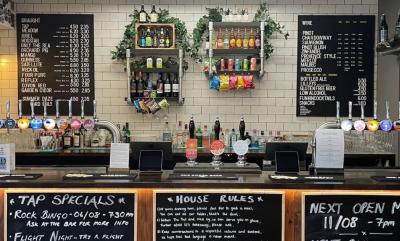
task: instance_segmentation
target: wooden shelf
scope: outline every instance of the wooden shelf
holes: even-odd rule
[[[393,48],[389,48],[386,50],[380,51],[376,51],[382,56],[393,55],[400,55],[400,46],[398,46]]]
[[[134,56],[160,56],[160,55],[178,56],[179,54],[179,49],[177,48],[145,48],[141,49],[131,49],[131,54]]]
[[[215,29],[216,28],[233,27],[254,27],[252,28],[260,27],[260,22],[215,22],[213,24]]]
[[[214,56],[223,55],[259,55],[260,53],[260,49],[213,49],[213,54]]]
[[[153,73],[179,73],[179,69],[177,67],[175,68],[131,68],[131,72],[136,72]]]

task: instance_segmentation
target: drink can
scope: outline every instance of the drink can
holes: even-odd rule
[[[255,71],[257,67],[257,61],[255,57],[253,57],[252,59],[251,57],[250,64],[250,69],[251,71]]]
[[[241,69],[241,64],[242,66],[241,61],[240,59],[236,59],[235,62],[235,71],[240,71]]]
[[[222,58],[220,61],[220,71],[225,71],[225,59]]]
[[[234,59],[228,59],[228,71],[233,71],[234,67]]]
[[[249,69],[249,61],[246,57],[243,61],[243,69],[244,71],[248,71]]]

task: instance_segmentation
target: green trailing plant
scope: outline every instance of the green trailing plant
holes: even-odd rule
[[[127,25],[124,33],[123,38],[117,46],[116,46],[114,51],[111,51],[112,55],[112,59],[121,61],[126,60],[126,48],[134,49],[136,41],[136,33],[135,24],[139,22],[139,10],[134,9],[132,14],[130,15],[131,19],[131,23]],[[186,53],[190,52],[191,48],[188,37],[186,26],[184,22],[177,18],[169,16],[169,11],[165,9],[159,9],[159,18],[158,23],[163,23],[174,24],[175,26],[176,43],[177,47],[182,49]],[[130,64],[133,66],[143,66],[143,59],[136,59]],[[184,61],[183,67],[185,70],[189,67],[186,61]]]

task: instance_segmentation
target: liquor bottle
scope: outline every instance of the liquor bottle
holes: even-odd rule
[[[65,130],[65,134],[63,136],[63,148],[66,149],[71,147],[72,145],[72,133],[70,128],[68,128]]]
[[[186,145],[186,143],[189,138],[188,124],[185,124],[184,127],[183,134],[183,138],[182,136],[183,140],[183,147],[187,146]]]
[[[153,32],[152,47],[154,48],[158,48],[159,46],[159,39],[157,31],[157,29],[154,29]]]
[[[397,43],[398,44],[400,44],[399,41],[400,43],[400,10],[399,8],[398,17],[395,28],[394,39]]]
[[[217,47],[218,49],[222,49],[224,45],[223,44],[223,38],[222,33],[220,28],[217,36]]]
[[[247,131],[245,135],[244,134],[244,139],[243,139],[248,145],[250,147],[252,143],[251,138],[251,137]]]
[[[162,27],[160,31],[159,42],[159,48],[163,48],[167,47],[165,45],[165,35],[164,30]]]
[[[145,43],[146,41],[146,47],[152,47],[153,43],[153,40],[150,27],[147,27],[146,34]]]
[[[235,131],[235,129],[232,129],[229,135],[229,147],[231,147],[232,148],[237,141],[237,135]]]
[[[99,145],[99,133],[98,129],[95,129],[93,134],[91,138],[91,147],[98,147]]]
[[[204,127],[202,137],[202,144],[203,148],[209,148],[210,146],[210,135],[207,129],[207,125],[204,125]]]
[[[234,31],[233,27],[231,30],[230,37],[230,43],[229,41],[230,48],[235,48],[236,46],[236,40],[234,32]]]
[[[219,140],[219,136],[221,129],[220,124],[219,117],[216,117],[216,119],[214,125],[214,131],[215,139],[218,140]]]
[[[380,31],[379,38],[379,42],[388,42],[388,26],[386,21],[386,17],[385,14],[382,14],[381,17],[380,29],[378,30]]]
[[[126,122],[123,129],[124,129],[123,132],[124,138],[126,143],[130,143],[130,137],[131,135],[129,127],[129,123],[127,122]]]
[[[256,35],[255,38],[255,48],[259,49],[260,47],[261,49],[261,38],[259,30],[257,29]]]
[[[164,129],[162,135],[162,141],[164,141],[168,142],[172,141],[172,136],[171,129],[169,127],[169,123],[167,122],[165,122]]]
[[[141,5],[141,11],[139,13],[139,22],[142,23],[146,23],[147,21],[147,14],[145,10],[144,9],[144,5]]]
[[[228,29],[226,28],[224,35],[224,42],[223,40],[224,49],[228,49],[229,47],[229,40]]]
[[[226,138],[221,141],[224,141],[225,145],[225,146],[229,147],[230,145],[230,131],[229,129],[225,129],[224,138]]]
[[[179,80],[177,76],[178,75],[172,74],[171,73],[170,77],[172,84],[172,96],[174,97],[178,97],[179,93]]]
[[[176,140],[175,142],[177,147],[180,148],[184,147],[183,130],[182,121],[179,121],[175,131],[175,136]]]
[[[241,117],[239,125],[239,128],[240,140],[246,140],[244,139],[245,135],[244,137],[245,131],[245,124],[244,119],[245,118]]]
[[[252,49],[255,48],[255,39],[253,31],[253,29],[251,29],[248,43],[248,48]]]
[[[195,133],[197,141],[197,146],[198,148],[202,148],[203,146],[203,134],[200,126],[199,125],[196,131],[196,135]]]
[[[172,93],[172,88],[170,78],[169,78],[167,73],[163,73],[164,90],[164,96],[167,97],[171,97]]]
[[[141,32],[140,36],[141,34],[140,41],[140,47],[145,48],[146,46],[146,31],[143,27],[142,29]]]
[[[157,81],[157,97],[163,97],[164,95],[164,84],[162,78],[162,73],[159,73],[159,77]]]
[[[138,74],[137,89],[137,97],[143,97],[144,88],[144,84],[142,72],[139,72]]]
[[[249,38],[247,34],[247,29],[245,28],[243,39],[243,47],[244,49],[248,49],[249,47]]]
[[[80,148],[84,148],[85,146],[85,140],[87,137],[86,132],[87,132],[83,125],[82,124],[79,130],[80,134],[79,146]]]
[[[264,131],[260,131],[260,136],[258,138],[258,142],[260,147],[264,149],[265,149],[266,144],[267,140],[266,136],[265,138],[265,133]]]
[[[146,86],[146,91],[147,89],[150,93],[153,89],[153,85],[152,82],[149,77],[149,74],[148,73],[144,73]]]
[[[236,48],[241,48],[243,47],[242,42],[242,35],[239,28],[238,29],[236,37]]]
[[[193,116],[191,116],[189,123],[189,137],[190,139],[194,139],[195,137],[194,133],[195,131],[195,125]]]
[[[137,95],[137,88],[136,75],[134,72],[130,77],[130,81],[131,87],[130,85],[131,90],[130,91],[131,99],[135,98]]]
[[[155,9],[155,5],[153,5],[152,8],[152,10],[150,14],[150,22],[153,23],[157,23],[158,21],[158,14]]]
[[[167,48],[171,47],[170,38],[168,29],[166,29],[165,32],[165,47]]]
[[[73,147],[80,147],[80,134],[79,129],[78,129],[74,131],[73,136]]]
[[[210,48],[210,37],[208,33],[206,33],[206,39],[205,46],[205,50],[209,50]]]

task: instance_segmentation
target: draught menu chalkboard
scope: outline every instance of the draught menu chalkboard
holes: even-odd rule
[[[366,116],[372,116],[373,106],[374,60],[375,28],[375,16],[330,15],[326,16],[313,15],[311,16],[298,16],[298,42],[297,65],[297,105],[296,112],[297,116],[336,116],[336,101],[341,101],[341,116],[348,116],[348,101],[353,101],[353,116],[360,116],[360,103],[364,101]]]
[[[47,102],[48,108],[48,114],[55,115],[55,99],[73,99],[73,115],[80,115],[80,101],[92,101],[95,95],[94,82],[94,48],[93,15],[63,14],[17,14],[17,21],[18,79],[18,98],[23,100],[23,114],[30,114],[29,100],[35,100],[35,106],[43,106],[43,102]],[[62,115],[68,115],[68,104],[65,102],[60,102],[60,111]],[[88,103],[85,107],[85,114],[93,114],[93,105]],[[35,113],[39,114],[43,114],[43,108],[35,108]]]
[[[69,192],[63,193],[42,193],[38,192],[32,193],[22,193],[7,192],[5,206],[6,224],[4,240],[9,241],[25,240],[40,241],[52,240],[56,241],[65,240],[86,240],[91,241],[108,240],[133,241],[136,239],[135,230],[136,194],[132,192],[122,193]]]
[[[327,195],[315,194],[305,194],[303,198],[303,241],[328,240],[355,241],[397,241],[400,236],[400,197],[392,194],[384,195],[374,194],[356,195],[343,194],[331,194]]]
[[[245,240],[260,241],[284,241],[284,236],[283,232],[284,228],[284,193],[261,193],[263,192],[245,193],[234,192],[230,193],[224,192],[213,193],[213,192],[202,191],[200,192],[156,192],[154,199],[154,205],[155,209],[154,218],[154,241],[168,240],[183,241],[191,241],[195,240],[210,241],[241,241]]]

